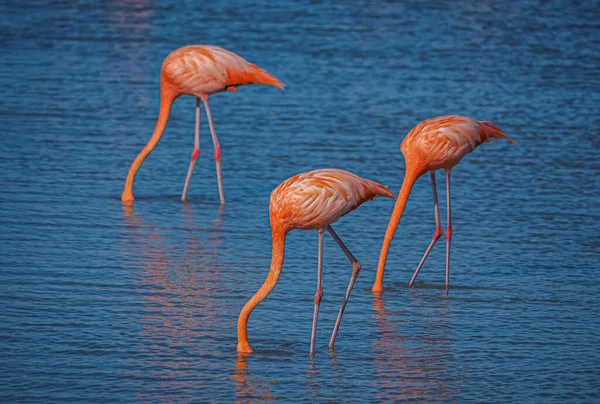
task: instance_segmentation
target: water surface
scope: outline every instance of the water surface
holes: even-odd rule
[[[600,14],[594,2],[565,5],[532,1],[503,5],[488,2],[301,2],[289,3],[227,1],[175,3],[133,2],[14,2],[2,3],[0,84],[2,129],[0,148],[0,305],[0,400],[9,402],[186,401],[378,401],[579,402],[600,400],[599,260],[600,136]],[[334,228],[364,265],[341,326],[335,353],[326,347],[352,267],[330,236],[325,241],[324,292],[314,361],[308,355],[317,259],[317,233],[296,231],[288,236],[285,266],[278,286],[250,317],[249,334],[256,354],[241,358],[235,353],[238,311],[263,282],[270,263],[269,194],[283,179],[310,168],[339,167],[381,182],[397,193],[405,170],[399,146],[406,133],[422,119],[450,113],[494,121],[521,145],[498,141],[479,147],[453,171],[452,193],[453,231],[451,291],[444,295],[444,244],[436,246],[412,290],[406,286],[435,229],[429,178],[418,180],[391,248],[382,297],[371,294],[380,246],[394,201],[378,198],[341,219]],[[198,42],[222,46],[273,72],[287,84],[285,91],[256,85],[209,99],[222,149],[226,206],[220,210],[209,131],[202,115],[201,152],[186,204],[179,200],[193,144],[194,99],[186,96],[176,101],[164,138],[137,175],[135,205],[127,208],[119,200],[128,167],[153,130],[159,105],[159,70],[165,56],[173,49]],[[438,175],[438,194],[445,201],[443,175]]]

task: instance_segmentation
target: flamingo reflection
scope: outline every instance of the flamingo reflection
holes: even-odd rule
[[[380,293],[372,297],[375,311],[374,317],[377,327],[377,337],[373,339],[373,350],[376,356],[375,366],[379,375],[377,383],[381,388],[377,389],[379,400],[386,401],[392,397],[396,400],[412,399],[417,398],[427,400],[437,399],[451,400],[454,393],[446,387],[447,379],[455,377],[450,335],[448,324],[449,311],[446,299],[442,300],[439,306],[432,309],[417,293],[412,293],[412,305],[419,313],[411,315],[401,312],[391,312],[385,309],[384,299]],[[453,386],[458,383],[448,383]]]
[[[139,319],[140,327],[139,338],[141,347],[137,364],[146,376],[158,381],[156,387],[162,391],[176,391],[183,396],[196,397],[198,386],[195,377],[200,369],[210,369],[210,359],[220,344],[220,331],[227,326],[218,314],[222,311],[219,295],[224,286],[220,273],[219,254],[223,237],[221,228],[213,226],[220,221],[221,211],[212,223],[199,223],[192,210],[183,205],[181,226],[166,227],[154,225],[132,205],[123,205],[124,221],[123,254],[131,262],[133,281],[141,301],[141,308],[132,308],[134,317]]]

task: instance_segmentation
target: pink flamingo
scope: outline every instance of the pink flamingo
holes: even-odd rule
[[[199,131],[200,125],[200,99],[202,99],[207,115],[215,151],[214,155],[221,205],[225,202],[224,197],[221,172],[221,151],[213,123],[208,101],[208,97],[213,94],[226,91],[236,91],[237,86],[252,84],[262,84],[274,86],[283,89],[284,84],[261,68],[248,62],[236,54],[216,46],[206,45],[196,45],[179,48],[166,57],[161,70],[161,101],[159,115],[155,129],[149,141],[133,162],[129,170],[123,193],[121,198],[123,202],[130,202],[134,200],[133,187],[135,176],[141,165],[156,146],[163,134],[169,118],[171,107],[175,99],[182,95],[191,95],[196,97],[196,109],[195,142],[182,195],[182,200],[186,200],[187,191],[195,164],[199,155],[200,139]]]
[[[447,219],[446,244],[446,290],[449,286],[450,246],[452,233],[450,199],[450,174],[453,167],[458,164],[465,155],[473,151],[477,146],[494,138],[504,138],[515,144],[516,142],[504,134],[502,130],[491,122],[479,121],[466,117],[449,115],[428,119],[420,123],[411,130],[402,142],[401,149],[406,161],[406,170],[404,180],[383,241],[376,277],[372,290],[377,293],[383,291],[383,278],[388,251],[390,244],[403,212],[410,193],[416,180],[428,171],[431,177],[436,223],[436,231],[409,284],[411,288],[420,270],[433,247],[442,234],[435,179],[435,171],[444,168],[446,175]]]
[[[237,351],[241,353],[251,353],[252,349],[249,344],[247,334],[247,322],[252,311],[273,289],[279,278],[283,264],[285,238],[291,229],[318,230],[318,284],[314,299],[314,310],[310,354],[314,354],[317,320],[322,293],[322,274],[323,240],[324,230],[328,231],[352,263],[352,275],[334,327],[329,346],[332,350],[345,307],[356,279],[361,269],[361,265],[330,226],[340,218],[355,209],[363,203],[377,196],[394,197],[393,193],[376,182],[365,179],[349,172],[338,169],[320,169],[296,175],[283,182],[271,193],[270,210],[270,218],[272,233],[272,258],[270,271],[263,285],[247,303],[240,312],[238,323],[238,340]]]

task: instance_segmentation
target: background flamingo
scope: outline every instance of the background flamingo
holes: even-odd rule
[[[340,169],[321,169],[298,174],[281,183],[271,194],[270,209],[270,218],[272,233],[272,259],[270,271],[263,285],[247,303],[240,312],[238,323],[238,341],[237,352],[248,353],[252,352],[247,336],[247,324],[249,316],[253,310],[273,289],[279,278],[283,264],[285,239],[288,232],[294,229],[317,230],[319,235],[318,250],[318,286],[314,298],[314,310],[310,354],[314,353],[315,338],[319,307],[322,295],[322,276],[323,234],[326,229],[352,262],[352,274],[328,347],[333,348],[336,336],[346,304],[361,267],[358,262],[331,227],[340,217],[355,209],[363,203],[377,196],[394,197],[391,191],[377,183]]]
[[[447,220],[446,243],[446,290],[449,286],[450,245],[452,233],[450,201],[450,174],[453,167],[459,163],[464,156],[474,150],[477,146],[494,138],[505,138],[513,143],[518,144],[504,134],[502,130],[491,122],[479,121],[466,117],[449,115],[428,119],[420,123],[411,130],[402,142],[401,149],[406,161],[406,170],[404,180],[383,241],[376,277],[372,290],[377,293],[383,290],[383,276],[389,247],[403,212],[411,190],[417,178],[428,172],[431,176],[436,224],[436,231],[409,284],[412,286],[422,266],[433,247],[442,234],[435,179],[435,170],[444,169],[446,174]]]
[[[261,68],[248,62],[236,54],[216,46],[204,45],[196,45],[179,48],[167,56],[161,68],[161,100],[158,120],[151,138],[144,148],[138,155],[130,167],[121,200],[125,202],[134,200],[133,189],[134,178],[139,168],[158,143],[163,134],[169,118],[171,107],[175,99],[181,95],[191,95],[196,97],[196,116],[194,149],[192,153],[188,171],[182,195],[182,200],[186,199],[187,190],[196,161],[199,155],[200,99],[203,101],[208,119],[215,151],[214,156],[221,204],[225,203],[222,183],[221,168],[221,151],[213,123],[208,101],[209,95],[225,91],[236,91],[237,86],[251,84],[262,84],[274,86],[283,89],[284,84]]]

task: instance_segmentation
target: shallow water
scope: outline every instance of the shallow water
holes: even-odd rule
[[[105,2],[99,7],[84,2],[2,3],[0,87],[2,116],[0,219],[0,387],[0,401],[253,401],[273,399],[341,402],[402,400],[504,402],[600,401],[599,241],[600,13],[594,1],[565,7],[551,2],[499,5],[489,2],[424,3],[348,2],[341,4],[214,1],[203,5],[144,2]],[[453,240],[450,294],[444,295],[444,244],[436,246],[412,290],[406,286],[435,229],[429,178],[418,180],[391,248],[382,297],[371,294],[379,250],[394,201],[378,198],[341,219],[334,228],[364,265],[343,320],[334,353],[326,346],[350,273],[349,262],[330,237],[325,238],[324,292],[314,361],[308,356],[317,256],[317,233],[296,231],[288,236],[284,270],[278,286],[250,317],[249,336],[256,353],[244,358],[235,354],[238,311],[265,279],[270,261],[269,194],[281,181],[298,172],[328,166],[346,169],[399,190],[405,166],[398,146],[407,132],[422,119],[451,112],[497,122],[520,146],[499,141],[481,146],[452,171]],[[186,204],[179,201],[193,143],[194,99],[182,96],[175,104],[165,137],[137,175],[135,205],[124,207],[119,198],[129,165],[151,134],[158,110],[159,69],[165,56],[175,48],[196,42],[220,45],[267,69],[287,83],[285,91],[255,86],[211,97],[210,102],[222,149],[226,206],[220,210],[209,132],[202,114],[201,153]],[[440,200],[445,201],[444,175],[437,175]]]

